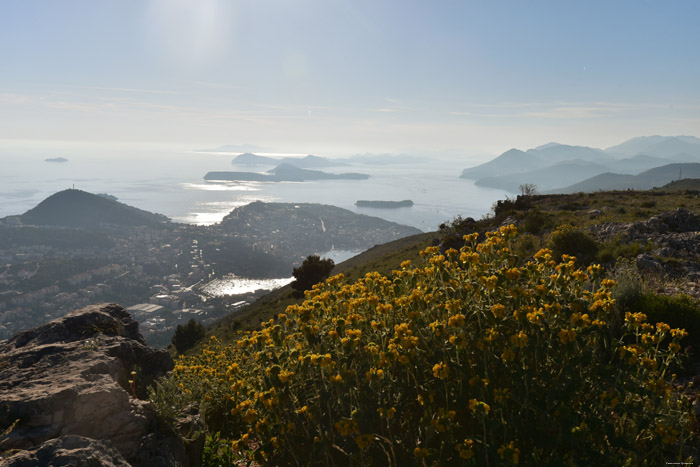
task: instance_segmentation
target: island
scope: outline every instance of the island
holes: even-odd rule
[[[56,163],[63,163],[68,162],[68,159],[67,159],[63,157],[57,157],[53,158],[49,158],[45,159],[45,162]]]
[[[204,176],[204,180],[234,181],[258,181],[275,182],[294,181],[299,182],[313,180],[361,180],[368,179],[370,175],[359,173],[349,173],[333,174],[320,171],[304,169],[296,167],[290,164],[284,163],[264,173],[250,172],[233,172],[225,171],[209,172]]]
[[[358,207],[380,208],[385,209],[393,209],[405,207],[410,207],[414,205],[414,203],[412,200],[392,201],[370,200],[359,200],[354,204]]]

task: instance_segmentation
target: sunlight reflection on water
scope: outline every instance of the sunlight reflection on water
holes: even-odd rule
[[[284,286],[292,282],[293,278],[261,279],[252,279],[236,276],[232,273],[219,279],[215,279],[201,289],[206,293],[212,296],[237,295],[253,292],[260,289],[267,290],[273,290]]]
[[[261,191],[261,189],[258,182],[209,182],[207,183],[182,183],[181,186],[186,189],[194,190],[213,191]]]

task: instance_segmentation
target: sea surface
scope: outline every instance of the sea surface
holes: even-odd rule
[[[480,218],[488,213],[493,203],[507,195],[504,191],[478,187],[471,181],[458,178],[461,171],[480,162],[429,159],[385,165],[359,165],[314,169],[333,173],[358,172],[370,174],[369,180],[340,180],[297,182],[207,182],[202,177],[209,171],[252,171],[263,172],[273,167],[232,166],[231,160],[238,154],[201,152],[188,148],[115,146],[10,144],[0,143],[0,217],[22,214],[56,192],[72,187],[93,193],[106,193],[117,197],[120,202],[149,211],[163,214],[178,222],[205,225],[215,224],[234,209],[256,201],[331,204],[361,214],[369,215],[412,226],[426,232],[436,230],[440,224],[457,216]],[[270,279],[262,281],[233,276],[217,279],[207,287],[212,295],[240,294],[259,289],[273,289],[290,282],[291,278]],[[355,201],[360,200],[413,200],[415,206],[396,209],[356,208]],[[355,255],[360,251],[333,251],[322,254],[338,263]],[[65,157],[69,162],[44,162],[48,158]],[[306,154],[275,154],[279,156],[303,156]]]
[[[208,171],[265,171],[273,167],[232,166],[231,162],[236,154],[197,152],[191,149],[134,148],[77,146],[58,148],[6,144],[0,145],[0,217],[22,214],[55,192],[73,187],[93,193],[106,193],[116,196],[121,202],[149,211],[163,214],[178,222],[206,225],[218,222],[233,209],[257,201],[331,204],[357,213],[380,217],[427,231],[436,230],[440,223],[459,215],[479,218],[488,213],[493,203],[507,195],[504,191],[478,187],[472,181],[460,179],[459,175],[464,168],[475,164],[467,160],[455,161],[430,159],[389,165],[361,165],[315,169],[333,173],[362,172],[372,176],[367,180],[339,180],[296,182],[207,182],[202,178]],[[415,206],[396,209],[356,208],[355,201],[360,200],[413,200]],[[46,158],[68,158],[66,163],[44,162]]]

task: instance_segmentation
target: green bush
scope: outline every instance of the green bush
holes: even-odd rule
[[[594,261],[598,252],[598,245],[596,241],[586,233],[577,227],[569,225],[563,225],[551,234],[549,241],[549,245],[555,258],[559,259],[564,255],[575,256],[579,265],[588,265]]]
[[[328,278],[334,266],[334,261],[331,259],[322,259],[317,255],[309,255],[299,267],[293,269],[293,277],[296,279],[291,283],[291,287],[300,294],[312,288],[316,284],[323,281]]]
[[[663,376],[676,359],[683,332],[664,325],[650,326],[642,313],[627,313],[620,339],[611,334],[613,280],[601,279],[599,266],[580,269],[569,256],[557,264],[548,250],[539,250],[529,262],[519,267],[511,251],[515,227],[509,226],[488,235],[485,243],[475,244],[477,234],[467,236],[467,246],[441,254],[436,246],[422,251],[423,263],[414,267],[408,260],[388,277],[375,272],[349,285],[338,274],[307,292],[305,302],[293,306],[257,331],[242,333],[232,345],[223,346],[213,338],[199,355],[180,357],[166,387],[179,387],[168,407],[198,406],[211,433],[220,432],[242,456],[267,465],[557,465],[662,465],[666,460],[682,461],[682,445],[688,442],[691,413],[686,400],[677,395],[672,382]]]
[[[178,325],[172,338],[172,342],[178,353],[183,353],[191,348],[200,340],[205,337],[206,333],[205,329],[201,322],[196,322],[192,317],[186,325]]]
[[[633,258],[640,254],[643,249],[641,245],[637,242],[628,243],[619,240],[608,242],[601,246],[597,254],[597,262],[604,264],[614,264],[619,258]]]
[[[548,227],[550,222],[549,217],[538,209],[534,208],[529,211],[523,220],[521,230],[533,234],[540,234],[544,229]]]

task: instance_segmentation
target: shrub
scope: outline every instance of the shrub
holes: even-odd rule
[[[268,465],[494,465],[523,463],[529,465],[658,465],[671,458],[680,459],[680,446],[687,441],[690,411],[663,374],[676,357],[684,332],[664,325],[650,326],[641,313],[627,313],[621,339],[612,337],[610,321],[613,310],[612,280],[600,280],[601,268],[593,266],[580,270],[569,256],[556,264],[549,250],[539,250],[531,261],[519,268],[510,250],[515,228],[510,226],[488,235],[485,243],[475,244],[476,234],[467,237],[468,246],[441,254],[436,246],[422,251],[423,263],[414,267],[407,260],[389,278],[373,272],[352,284],[344,283],[340,274],[306,292],[306,300],[266,323],[261,330],[242,334],[230,347],[213,338],[200,355],[179,358],[169,384],[183,389],[169,406],[199,403],[209,430],[231,440],[234,451]]]
[[[595,260],[598,249],[598,245],[596,241],[586,233],[578,228],[570,225],[563,225],[551,234],[549,242],[550,247],[555,258],[559,259],[564,255],[575,256],[579,264],[583,265],[587,265]]]
[[[205,337],[206,333],[205,329],[201,322],[196,322],[192,317],[186,325],[178,325],[172,338],[172,342],[178,353],[183,353],[191,348],[200,340]]]
[[[442,245],[445,250],[451,248],[460,248],[463,244],[463,236],[474,232],[476,228],[476,221],[470,217],[464,218],[460,215],[457,215],[452,221],[443,223],[439,225],[440,240]]]
[[[537,208],[532,208],[527,214],[523,220],[522,226],[522,230],[534,234],[539,234],[546,228],[547,228],[550,221],[547,215],[543,213]]]
[[[295,279],[291,284],[292,288],[296,290],[300,294],[312,288],[315,284],[323,281],[328,278],[334,266],[334,261],[331,259],[322,259],[317,255],[309,255],[299,267],[293,269],[293,276]]]
[[[649,323],[664,322],[674,327],[683,327],[688,331],[689,335],[685,340],[684,344],[692,345],[696,352],[700,349],[700,307],[696,301],[690,297],[685,295],[673,296],[669,296],[650,293],[640,294],[639,300],[635,303],[635,309],[647,315]]]

